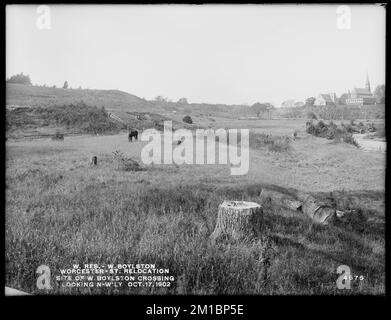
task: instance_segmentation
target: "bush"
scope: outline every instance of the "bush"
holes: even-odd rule
[[[20,129],[24,127],[40,127],[44,126],[63,127],[70,131],[83,133],[100,134],[108,132],[118,132],[123,126],[123,125],[112,120],[104,109],[86,105],[82,102],[77,104],[61,105],[47,107],[29,108],[20,108],[7,112],[7,125],[8,129]]]
[[[328,130],[328,126],[321,120],[315,125],[314,126],[311,122],[310,128],[307,128],[307,133],[309,129],[311,131],[310,133],[316,136],[321,137],[327,137]]]
[[[287,137],[278,136],[274,136],[267,134],[263,134],[251,133],[250,131],[249,143],[250,147],[256,149],[263,148],[267,148],[267,150],[277,152],[281,152],[288,151],[290,148],[290,139]]]
[[[190,124],[192,124],[193,123],[192,118],[188,115],[186,116],[182,119],[183,121],[184,122]]]
[[[315,136],[326,138],[330,140],[333,140],[338,143],[344,142],[358,146],[356,142],[353,138],[353,132],[360,132],[357,126],[352,126],[351,124],[345,125],[343,122],[339,128],[335,123],[331,121],[328,125],[321,121],[315,124],[311,121],[307,122],[306,132]]]
[[[125,156],[121,151],[117,150],[113,152],[112,153],[117,165],[117,170],[124,171],[140,171],[144,169],[139,165],[139,163],[138,162],[130,158]]]
[[[310,134],[314,134],[315,130],[315,126],[312,120],[311,121],[307,121],[306,124],[306,132]]]
[[[52,137],[51,139],[54,140],[64,140],[64,135],[62,133],[56,132]]]

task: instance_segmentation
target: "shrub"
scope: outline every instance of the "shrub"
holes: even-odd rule
[[[306,127],[306,132],[315,136],[326,138],[330,140],[333,140],[338,143],[344,142],[358,146],[356,142],[353,138],[353,133],[359,131],[357,126],[352,126],[351,124],[345,125],[343,122],[339,128],[335,123],[331,121],[328,125],[321,121],[316,124],[315,125],[312,121],[308,121]]]
[[[143,169],[139,164],[138,162],[124,155],[122,151],[117,150],[113,152],[112,153],[117,165],[117,170],[124,171],[139,171],[143,170]]]
[[[313,121],[308,121],[306,125],[306,132],[319,137],[327,137],[329,129],[329,127],[321,120],[315,124],[314,125]]]
[[[193,123],[192,118],[188,115],[186,115],[183,119],[182,118],[183,122],[190,124],[192,124]]]
[[[13,112],[10,115],[10,120],[14,122],[21,118],[25,125],[32,124],[37,125],[37,121],[46,125],[50,125],[64,127],[68,129],[76,129],[78,132],[94,134],[110,132],[118,132],[123,125],[112,120],[104,109],[86,105],[82,102],[79,103],[59,106],[39,107],[31,110],[27,110],[22,114],[18,115]]]
[[[64,135],[62,133],[58,132],[56,132],[52,137],[51,139],[54,140],[64,140]]]
[[[310,134],[314,134],[315,130],[315,127],[313,121],[311,120],[312,121],[307,121],[306,124],[306,132]]]
[[[267,148],[267,150],[277,152],[281,152],[288,151],[290,148],[290,140],[288,137],[274,136],[267,134],[263,134],[251,133],[250,131],[249,143],[250,147],[256,149],[263,148]]]

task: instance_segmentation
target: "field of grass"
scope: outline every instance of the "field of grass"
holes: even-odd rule
[[[297,130],[299,135],[286,151],[271,151],[261,143],[253,145],[250,151],[250,169],[248,175],[231,177],[228,165],[148,165],[144,171],[118,171],[111,152],[118,150],[138,161],[144,142],[128,143],[126,135],[66,137],[63,142],[46,139],[6,141],[6,286],[37,294],[41,293],[36,287],[36,268],[43,264],[49,265],[54,277],[60,268],[70,267],[77,263],[154,263],[161,268],[168,268],[176,278],[171,288],[67,288],[57,287],[47,293],[58,294],[326,294],[385,294],[385,252],[384,221],[385,155],[381,153],[367,153],[345,143],[339,143],[305,134],[305,120],[263,121],[233,121],[215,118],[215,127],[250,127],[252,132],[279,135],[290,134]],[[339,210],[356,209],[358,213],[345,223],[328,226],[313,225],[306,216],[277,207],[264,206],[263,238],[251,243],[221,243],[213,246],[208,239],[215,226],[218,205],[224,200],[246,200],[260,202],[259,195],[263,188],[276,188],[282,191],[302,190],[311,193],[316,197],[334,202]],[[349,265],[354,275],[363,276],[364,281],[352,281],[352,290],[340,290],[336,289],[337,269],[338,265]],[[88,166],[92,155],[98,156],[98,167]]]

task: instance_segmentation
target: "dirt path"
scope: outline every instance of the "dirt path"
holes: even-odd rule
[[[353,137],[354,139],[360,147],[361,150],[369,152],[386,152],[386,141],[382,141],[374,139],[369,139],[367,138],[367,134],[354,134]]]

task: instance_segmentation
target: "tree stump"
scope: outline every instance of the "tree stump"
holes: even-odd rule
[[[91,165],[96,166],[97,164],[97,156],[93,156],[91,160]]]
[[[250,240],[260,235],[263,213],[261,206],[258,204],[253,202],[239,201],[225,201],[219,206],[216,227],[210,237],[213,244],[222,237],[225,238],[230,238],[236,241],[243,240]]]

